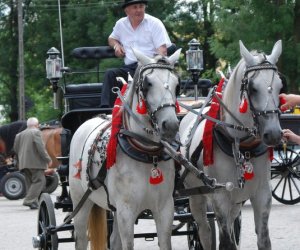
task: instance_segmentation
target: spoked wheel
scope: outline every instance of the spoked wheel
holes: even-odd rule
[[[187,230],[193,232],[192,234],[188,234],[188,236],[187,237],[189,250],[203,250],[203,248],[200,241],[198,233],[198,226],[196,222],[196,221],[193,220],[192,222],[188,222],[187,225]],[[209,215],[208,218],[208,222],[210,226],[211,232],[211,237],[212,241],[211,250],[215,250],[216,248],[216,235],[215,220],[214,216]],[[213,213],[211,206],[208,206],[208,214]]]
[[[39,249],[44,250],[57,250],[58,248],[58,237],[56,231],[55,233],[51,232],[50,228],[56,226],[56,220],[55,216],[53,203],[49,194],[47,193],[43,193],[40,198],[38,214],[38,234],[40,237]]]
[[[1,185],[0,189],[5,197],[10,200],[15,200],[24,198],[26,194],[26,189],[25,178],[23,174],[19,172],[12,172],[5,175],[4,175],[1,181]]]
[[[300,155],[292,148],[287,148],[284,151],[283,148],[277,148],[274,154],[274,158],[272,162],[271,176],[272,184],[272,196],[278,201],[284,204],[291,205],[295,204],[300,202]]]

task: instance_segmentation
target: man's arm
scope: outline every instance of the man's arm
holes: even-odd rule
[[[108,38],[108,43],[110,47],[114,48],[115,54],[118,57],[123,57],[125,56],[125,52],[123,47],[118,40],[115,39],[111,37]]]
[[[44,143],[42,139],[42,136],[40,131],[35,131],[33,134],[33,140],[36,146],[36,148],[38,152],[42,159],[44,159],[47,163],[51,162],[51,159],[47,151]]]

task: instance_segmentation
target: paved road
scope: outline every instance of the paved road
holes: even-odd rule
[[[4,197],[0,197],[0,250],[29,250],[33,249],[31,242],[31,238],[36,235],[37,229],[37,210],[30,210],[29,208],[22,206],[22,200],[12,201],[8,200]],[[270,232],[273,250],[300,250],[300,204],[289,206],[281,204],[274,200],[270,220]],[[253,212],[250,204],[246,203],[242,211],[242,225],[241,250],[252,250],[257,249],[256,244],[256,238],[253,224]],[[158,250],[156,241],[145,242],[145,239],[135,239],[135,250],[146,250],[144,249]],[[185,235],[180,237],[172,237],[173,250],[183,250],[188,249]],[[145,232],[153,228],[152,221],[141,222],[136,227],[136,232]],[[59,244],[59,250],[74,250],[74,243]],[[57,225],[61,223],[65,215],[60,210],[56,210]],[[56,191],[52,196],[53,200],[60,191]],[[69,232],[64,232],[64,234],[69,234]]]

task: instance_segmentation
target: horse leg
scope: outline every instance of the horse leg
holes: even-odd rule
[[[260,195],[262,196],[257,195],[257,196],[250,199],[254,211],[255,229],[257,236],[257,240],[258,250],[271,250],[271,243],[269,233],[268,225],[269,217],[271,209],[272,200],[271,191],[270,193],[269,191],[267,196],[268,197]],[[264,193],[262,191],[262,190],[260,192]]]
[[[134,223],[137,216],[134,212],[134,211],[135,206],[128,206],[128,202],[123,204],[117,204],[116,208],[117,210],[115,214],[116,214],[117,227],[119,231],[120,239],[121,237],[122,250],[133,250],[134,244]],[[114,245],[111,245],[112,249],[117,250]],[[116,237],[116,235],[113,236]]]
[[[190,200],[190,207],[192,215],[198,226],[198,232],[199,238],[201,242],[202,248],[205,250],[211,250],[212,239],[211,238],[211,230],[209,224],[207,220],[207,198],[204,196],[199,195],[195,196],[191,196],[189,202]]]
[[[110,237],[110,250],[118,250],[122,249],[122,245],[119,231],[117,219],[117,215],[115,212],[113,220],[113,229],[112,233]]]
[[[162,208],[157,209],[154,211],[152,211],[154,219],[155,220],[158,239],[158,241],[160,249],[167,250],[172,250],[171,243],[172,226],[174,215],[174,202],[172,198],[170,200],[166,202],[164,207]]]
[[[86,250],[88,245],[87,229],[89,216],[93,204],[90,200],[86,200],[84,204],[80,209],[76,216],[74,218],[74,227],[75,245],[75,249],[78,250]]]
[[[233,230],[233,224],[235,217],[232,212],[232,208],[233,204],[232,204],[229,196],[224,193],[219,193],[221,194],[214,194],[213,205],[214,210],[216,218],[218,223],[219,229],[219,250],[237,250],[237,247],[234,239]]]

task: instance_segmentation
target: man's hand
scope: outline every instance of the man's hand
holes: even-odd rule
[[[124,57],[125,55],[125,51],[123,47],[123,46],[118,43],[117,42],[114,46],[115,55],[118,57]]]

